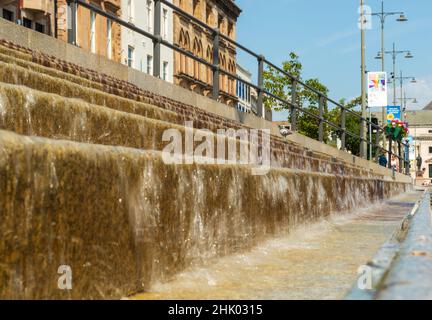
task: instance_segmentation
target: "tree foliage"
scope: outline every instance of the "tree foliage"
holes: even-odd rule
[[[361,104],[361,97],[358,97],[347,102],[346,99],[342,99],[338,102],[342,105],[353,112],[353,113],[346,111],[345,114],[345,126],[346,130],[355,133],[359,136],[361,126],[360,121],[358,117],[362,115],[360,112],[353,110]],[[359,155],[360,139],[352,136],[347,133],[346,136],[346,149],[355,155]],[[329,119],[334,123],[340,124],[342,119],[342,110],[339,108],[333,108],[329,113]],[[342,138],[342,132],[334,129],[332,133],[340,139]]]
[[[284,103],[284,101],[292,102],[293,79],[278,70],[270,67],[264,73],[264,86],[267,91],[280,98],[280,100],[270,96],[266,96],[264,100],[266,108],[271,108],[276,111],[289,110],[289,116],[288,121],[292,121],[292,114],[293,109],[290,104]],[[302,85],[296,85],[296,94],[295,105],[308,112],[303,112],[297,111],[297,131],[311,138],[318,139],[319,120],[311,115],[319,116],[319,97],[315,92]],[[328,88],[317,79],[318,78],[303,80],[301,76],[302,72],[302,65],[297,54],[291,52],[289,55],[289,60],[283,62],[282,70],[291,75],[295,78],[303,82],[308,86],[325,95],[328,95]],[[327,117],[328,109],[326,101],[324,104],[324,117]],[[329,131],[326,125],[324,132],[325,141],[328,137]]]
[[[302,65],[297,54],[290,52],[288,60],[283,62],[282,70],[303,82],[314,91],[302,85],[297,85],[295,104],[308,112],[301,112],[297,111],[297,131],[302,134],[314,139],[319,139],[319,120],[315,117],[319,117],[319,95],[314,90],[328,97],[329,89],[316,78],[304,80],[302,78]],[[277,111],[288,110],[289,112],[288,121],[292,122],[292,109],[291,105],[281,101],[292,102],[293,79],[281,72],[270,67],[264,73],[264,86],[267,91],[280,98],[280,100],[270,96],[266,96],[264,100],[265,106]],[[337,124],[341,124],[341,109],[337,107],[329,108],[329,104],[324,100],[324,119]],[[360,120],[353,114],[346,111],[345,124],[347,130],[359,134],[360,130]],[[360,139],[346,134],[346,148],[354,154],[358,156],[360,143]],[[331,126],[324,124],[324,142],[328,142],[330,137],[337,137],[341,138],[341,131]],[[360,116],[354,109],[361,104],[361,98],[359,97],[348,102],[344,99],[339,102]]]

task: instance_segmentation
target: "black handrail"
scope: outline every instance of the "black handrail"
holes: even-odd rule
[[[360,140],[361,144],[366,142],[370,148],[374,147],[378,150],[384,151],[388,154],[389,160],[393,154],[401,161],[405,162],[406,173],[409,174],[409,161],[399,154],[395,155],[391,149],[388,150],[376,143],[370,141],[353,132],[346,129],[345,124],[346,112],[353,115],[364,125],[377,130],[377,135],[386,133],[384,128],[372,122],[371,119],[365,118],[357,112],[328,97],[324,94],[268,60],[263,56],[258,54],[225,35],[218,30],[211,27],[205,23],[167,0],[155,0],[155,11],[154,22],[155,26],[160,26],[161,22],[160,20],[161,5],[163,4],[185,18],[210,32],[213,36],[214,41],[213,56],[213,62],[207,61],[182,48],[163,39],[160,34],[160,28],[155,28],[155,34],[150,33],[138,27],[83,0],[68,0],[69,5],[79,5],[111,20],[126,28],[144,36],[152,40],[154,45],[153,72],[155,77],[160,77],[160,46],[163,45],[200,63],[212,69],[214,74],[213,89],[213,97],[216,101],[219,97],[220,92],[218,79],[220,74],[224,74],[230,78],[241,82],[258,91],[257,116],[262,117],[264,113],[263,98],[265,96],[270,97],[282,104],[290,107],[292,112],[299,111],[319,121],[319,140],[323,143],[323,137],[324,124],[328,125],[339,131],[342,136],[342,150],[346,150],[346,134],[352,137]],[[319,115],[313,113],[305,109],[301,106],[296,105],[295,100],[289,101],[276,95],[263,87],[263,80],[264,64],[291,79],[296,84],[293,88],[292,94],[295,96],[297,92],[297,86],[300,85],[306,89],[317,95],[319,103]],[[220,68],[218,56],[220,39],[230,43],[235,47],[242,50],[257,59],[258,63],[258,85],[242,79],[238,76]],[[342,111],[341,124],[336,124],[326,119],[323,115],[323,109],[326,102],[334,105]],[[292,126],[296,128],[296,117],[292,117]],[[400,145],[406,147],[410,145],[401,142]],[[72,14],[76,14],[76,7],[72,9]],[[73,39],[76,39],[76,30],[73,30],[74,35]],[[73,28],[76,28],[75,24],[71,24]]]

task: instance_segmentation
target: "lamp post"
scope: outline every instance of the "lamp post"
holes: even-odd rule
[[[364,0],[360,0],[360,18],[361,40],[361,112],[362,116],[360,132],[361,141],[360,144],[360,157],[365,158],[367,157],[367,151],[366,130],[366,121],[365,123],[366,115],[366,88],[365,77],[366,73],[365,58],[365,19],[364,4]]]
[[[402,116],[403,118],[405,117],[404,113],[406,112],[407,108],[407,103],[408,101],[412,101],[412,103],[417,104],[418,102],[416,98],[410,98],[406,97],[406,92],[404,92],[403,97],[397,99],[401,100],[402,112]],[[401,119],[401,120],[405,120],[406,119]]]
[[[410,50],[396,50],[396,46],[393,42],[393,50],[391,51],[386,51],[385,54],[389,54],[392,56],[393,64],[393,71],[391,77],[393,81],[396,77],[396,59],[399,54],[405,53],[405,59],[410,59],[414,58]],[[397,83],[393,82],[393,103],[395,106],[396,102],[396,84]],[[375,59],[381,59],[382,54],[379,52]]]
[[[395,43],[393,43],[393,47],[392,51],[385,51],[385,54],[389,54],[392,56],[393,66],[393,70],[391,78],[393,81],[393,105],[396,105],[396,82],[394,81],[397,77],[396,76],[396,59],[399,54],[405,54],[405,58],[407,59],[411,59],[414,57],[411,52],[412,51],[406,50],[396,50]],[[380,55],[380,52],[376,58],[378,59]]]
[[[384,7],[384,0],[382,0],[381,3],[381,11],[372,13],[371,15],[374,16],[378,17],[380,19],[381,29],[381,52],[379,53],[378,54],[376,58],[381,60],[381,71],[384,72],[385,70],[385,48],[384,33],[385,21],[388,16],[400,15],[399,16],[396,20],[396,21],[400,22],[405,22],[409,20],[405,16],[404,12],[385,12]],[[385,120],[385,110],[386,106],[382,106],[382,123],[384,126]],[[383,146],[385,142],[385,136],[383,133]]]
[[[404,102],[406,102],[404,98],[404,92],[403,87],[404,81],[409,80],[410,80],[411,83],[417,83],[417,81],[415,77],[411,77],[403,76],[403,72],[401,70],[400,72],[400,76],[398,77],[394,77],[393,82],[394,80],[394,88],[396,85],[396,81],[399,80],[400,88],[400,98],[396,99],[399,100],[401,100],[401,107],[404,108]],[[403,118],[403,113],[402,116]],[[402,118],[401,120],[403,120]]]
[[[382,0],[381,3],[381,11],[379,12],[373,13],[370,15],[379,17],[381,24],[381,53],[379,54],[382,64],[382,70],[384,73],[385,69],[385,50],[384,35],[384,31],[385,21],[386,17],[394,15],[399,15],[399,17],[395,20],[399,22],[405,22],[409,20],[405,16],[404,12],[385,12],[384,9],[384,1]]]

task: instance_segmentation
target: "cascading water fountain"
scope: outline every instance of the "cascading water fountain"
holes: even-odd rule
[[[3,240],[0,244],[0,298],[115,298],[150,289],[153,284],[171,279],[174,275],[192,265],[198,265],[215,258],[250,250],[263,241],[279,236],[338,212],[344,212],[407,190],[408,184],[391,180],[340,160],[334,161],[328,156],[307,152],[301,147],[272,136],[272,168],[267,175],[253,176],[249,165],[183,164],[166,164],[162,161],[163,131],[174,128],[184,134],[183,122],[201,114],[199,129],[208,126],[214,133],[220,123],[226,128],[238,126],[210,116],[195,110],[181,114],[174,110],[180,106],[163,108],[136,92],[133,100],[121,89],[83,76],[83,72],[65,72],[43,62],[43,55],[34,55],[4,43],[0,47],[0,230]],[[57,270],[60,265],[70,265],[74,275],[74,290],[65,292],[56,289]]]

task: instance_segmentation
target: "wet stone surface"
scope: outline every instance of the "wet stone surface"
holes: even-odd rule
[[[248,253],[224,258],[211,262],[205,267],[192,269],[178,275],[169,283],[154,285],[148,293],[137,295],[133,299],[342,299],[356,280],[359,266],[366,264],[383,243],[392,235],[402,219],[411,209],[420,196],[418,192],[405,194],[386,202],[343,217],[338,216],[295,231],[290,236],[272,240]]]

